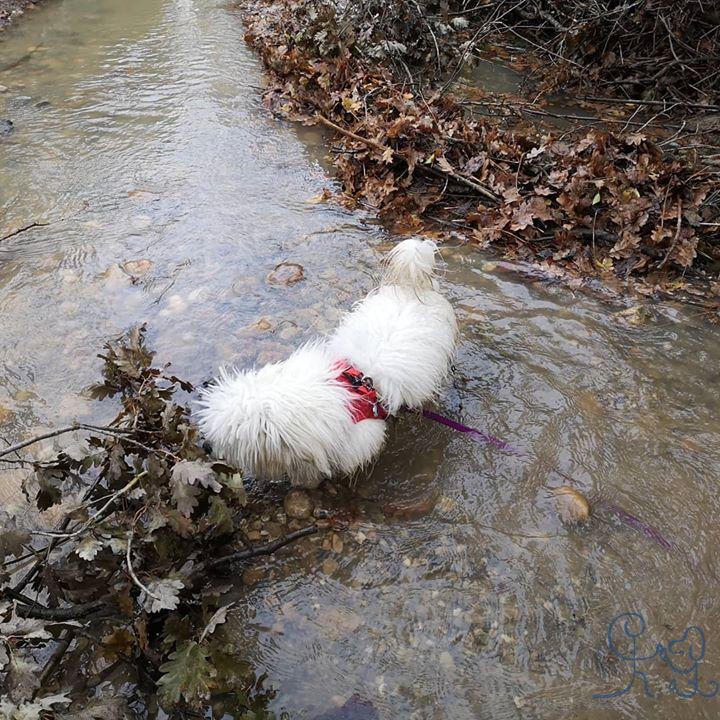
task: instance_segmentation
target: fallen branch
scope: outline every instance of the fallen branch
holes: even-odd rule
[[[682,100],[646,100],[633,98],[631,99],[596,96],[584,96],[579,98],[580,100],[613,104],[630,104],[651,106],[670,107],[679,105],[689,108],[707,110],[720,110],[720,105],[712,104],[690,102]]]
[[[0,458],[1,458],[42,440],[54,437],[80,429],[80,425],[76,423],[75,424],[58,429],[32,438],[0,450]]]
[[[28,606],[17,604],[16,609],[18,616],[25,618],[31,618],[52,621],[58,621],[77,620],[86,617],[99,611],[110,607],[108,601],[104,600],[98,600],[65,608],[47,608],[38,604]]]
[[[503,101],[499,102],[484,102],[468,100],[462,100],[459,104],[464,105],[484,107],[490,106],[509,109],[518,113],[525,113],[542,117],[548,117],[563,120],[604,124],[616,124],[643,128],[648,127],[657,127],[666,129],[679,130],[682,126],[671,124],[634,121],[629,119],[579,115],[571,113],[557,113],[537,108],[528,103]]]
[[[361,136],[338,125],[323,116],[319,114],[316,114],[316,119],[323,124],[341,134],[375,149],[383,155],[389,151],[393,154],[397,154],[392,149],[381,144],[375,141]]]
[[[451,166],[447,159],[443,157],[438,162],[437,166],[442,173],[452,178],[458,182],[467,186],[473,189],[482,196],[495,202],[499,202],[500,198],[493,192],[474,180],[460,174]]]
[[[81,430],[100,433],[113,436],[122,436],[124,441],[141,448],[150,453],[158,452],[178,461],[178,456],[168,451],[161,448],[152,448],[128,436],[132,431],[126,429],[107,426],[98,426],[82,423],[74,423],[73,425],[67,426],[32,438],[0,450],[0,458],[15,453],[19,450],[29,446],[42,440],[47,439],[71,432]]]
[[[208,570],[215,569],[221,566],[229,563],[248,559],[253,557],[270,555],[285,546],[301,538],[316,534],[320,529],[317,524],[314,524],[290,533],[283,537],[263,545],[257,546],[209,561],[197,567],[191,575],[191,579],[195,579],[195,577]]]

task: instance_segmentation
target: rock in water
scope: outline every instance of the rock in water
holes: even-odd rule
[[[12,121],[7,119],[0,119],[0,136],[5,135],[9,135],[14,130],[14,125]]]
[[[284,508],[288,517],[296,519],[307,519],[312,515],[313,509],[313,504],[309,496],[301,490],[291,490],[286,496],[284,500]]]
[[[558,513],[562,522],[566,524],[574,525],[583,524],[588,520],[590,513],[590,505],[588,500],[583,494],[571,487],[567,486],[563,486],[552,491],[555,496]]]
[[[121,268],[129,275],[134,276],[140,276],[144,275],[150,271],[155,263],[148,259],[139,259],[137,260],[133,260],[127,261],[121,264]]]
[[[11,410],[0,405],[0,426],[2,426],[10,423],[10,421],[14,419],[15,413]]]
[[[268,282],[272,284],[285,285],[291,285],[300,281],[305,277],[304,268],[299,264],[291,262],[282,262],[276,266],[273,270],[267,277]]]

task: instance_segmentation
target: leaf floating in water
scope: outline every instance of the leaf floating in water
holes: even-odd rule
[[[304,279],[305,275],[303,266],[296,263],[288,262],[282,262],[276,266],[273,270],[267,277],[268,282],[272,284],[285,285],[292,285]]]
[[[324,188],[321,192],[313,196],[307,200],[308,204],[318,204],[326,201],[332,197],[332,193],[328,188]]]
[[[583,524],[588,520],[590,513],[590,506],[588,500],[583,494],[571,487],[566,486],[552,490],[556,498],[556,504],[559,516],[564,524],[574,525]]]
[[[651,317],[650,311],[645,307],[641,305],[636,305],[615,313],[615,317],[627,324],[634,326],[639,326],[645,324]]]
[[[251,324],[247,326],[250,330],[258,332],[267,332],[273,329],[272,323],[266,318],[262,317],[257,320]]]
[[[0,426],[11,423],[9,422],[14,419],[15,413],[11,410],[5,407],[0,406]]]
[[[418,499],[414,501],[398,503],[388,503],[383,508],[384,513],[389,516],[403,520],[411,520],[426,516],[432,512],[437,504],[439,499],[437,495]]]

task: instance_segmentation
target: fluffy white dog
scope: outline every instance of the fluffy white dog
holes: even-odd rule
[[[301,346],[287,360],[244,372],[222,370],[219,379],[201,394],[200,424],[216,455],[259,478],[277,479],[287,476],[293,485],[312,488],[333,475],[349,475],[371,461],[384,446],[386,431],[385,418],[405,408],[417,409],[436,394],[447,375],[455,345],[457,329],[455,315],[449,302],[439,293],[435,275],[436,244],[428,240],[408,239],[398,244],[388,255],[386,271],[381,285],[353,309],[329,338]]]

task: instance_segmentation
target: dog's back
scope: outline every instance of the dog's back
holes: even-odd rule
[[[342,355],[372,378],[388,411],[393,415],[403,407],[417,408],[437,393],[446,377],[455,346],[457,331],[455,315],[451,305],[437,290],[435,253],[436,245],[428,240],[409,239],[398,244],[387,257],[387,268],[381,286],[364,300],[346,317],[330,339],[331,352]]]
[[[222,371],[216,382],[202,394],[199,418],[202,430],[218,455],[239,468],[268,479],[279,479],[288,474],[301,480],[307,477],[330,476],[344,450],[342,441],[352,425],[352,419],[342,410],[346,401],[346,391],[338,382],[326,346],[318,342],[299,347],[287,360],[255,369],[238,372]]]

